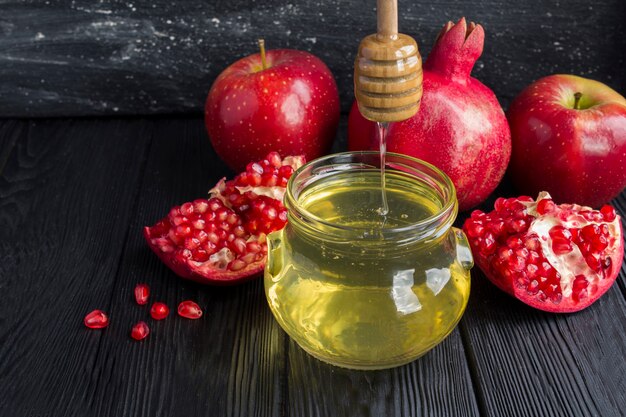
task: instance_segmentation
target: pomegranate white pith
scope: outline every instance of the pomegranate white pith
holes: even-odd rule
[[[541,193],[536,200],[524,197],[496,200],[494,212],[486,213],[475,210],[464,226],[477,263],[491,281],[500,288],[529,305],[542,310],[554,312],[571,312],[580,310],[590,305],[608,290],[618,275],[623,256],[623,242],[620,218],[611,206],[604,206],[600,211],[574,204],[555,205],[548,193]]]
[[[283,159],[274,151],[261,161],[248,164],[246,170],[231,180],[222,179],[210,191],[210,199],[200,199],[172,208],[167,216],[151,227],[144,228],[144,234],[152,250],[179,276],[205,283],[230,284],[252,278],[263,270],[267,253],[266,234],[284,227],[287,220],[287,213],[282,201],[288,179],[298,167],[304,164],[304,157],[292,156]]]

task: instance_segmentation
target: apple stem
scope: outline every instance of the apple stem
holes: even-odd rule
[[[261,58],[262,64],[262,68],[263,70],[267,69],[266,57],[265,52],[265,43],[264,39],[259,39],[258,42],[258,46],[259,44]]]
[[[578,92],[577,91],[574,95],[575,100],[573,105],[574,109],[579,110],[580,108],[580,100],[582,96],[582,93]]]

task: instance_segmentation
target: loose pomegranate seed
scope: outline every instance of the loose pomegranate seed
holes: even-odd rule
[[[184,318],[193,319],[199,319],[203,313],[201,309],[198,304],[192,301],[187,300],[180,303],[178,307],[178,314]]]
[[[109,319],[107,315],[103,311],[96,309],[91,312],[85,316],[84,321],[85,326],[92,329],[99,329],[107,327],[109,323]]]
[[[150,314],[154,320],[162,320],[166,318],[169,314],[169,308],[166,304],[159,302],[155,302],[152,306],[150,310]]]
[[[145,338],[149,335],[150,331],[149,327],[148,326],[145,322],[141,321],[136,324],[133,327],[131,331],[131,337],[136,340],[141,340]]]
[[[147,304],[150,292],[149,287],[147,284],[137,284],[134,290],[134,294],[136,302],[140,305],[144,305]]]

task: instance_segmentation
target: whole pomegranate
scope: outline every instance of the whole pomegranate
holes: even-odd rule
[[[272,151],[262,161],[249,163],[245,171],[228,181],[223,178],[210,191],[210,199],[199,199],[172,208],[167,216],[152,226],[144,228],[144,235],[150,247],[168,267],[181,277],[204,283],[223,284],[233,284],[253,278],[263,271],[267,253],[266,235],[285,226],[287,219],[287,212],[282,202],[288,179],[296,169],[304,164],[304,156],[289,156],[282,159],[278,153]]]
[[[451,21],[445,25],[423,67],[423,95],[420,108],[417,114],[408,120],[390,124],[386,143],[388,151],[406,154],[430,162],[444,171],[452,180],[456,187],[460,210],[466,210],[482,202],[497,186],[505,172],[511,154],[511,142],[510,131],[504,113],[492,91],[469,74],[483,49],[484,33],[482,26],[471,23],[467,26],[463,17],[455,26]],[[374,124],[362,117],[355,102],[350,113],[348,130],[348,145],[350,150],[379,149]]]
[[[620,218],[611,206],[605,205],[599,211],[575,204],[555,204],[548,193],[542,191],[536,201],[529,197],[497,198],[493,212],[485,213],[476,209],[466,221],[463,228],[467,235],[477,265],[496,286],[527,304],[538,309],[551,312],[575,312],[587,307],[594,302],[611,287],[619,273],[624,253],[624,244]]]

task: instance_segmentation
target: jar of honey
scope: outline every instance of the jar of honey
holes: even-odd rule
[[[461,230],[452,227],[458,208],[454,186],[441,170],[423,161],[399,154],[387,153],[385,181],[381,182],[380,158],[378,152],[349,152],[326,156],[310,162],[295,172],[288,183],[285,199],[289,221],[285,228],[268,236],[268,257],[264,281],[269,306],[279,324],[304,350],[320,360],[342,367],[357,369],[378,369],[398,366],[414,360],[438,344],[453,330],[465,310],[470,291],[470,270],[473,260],[466,238]],[[386,193],[388,212],[381,215],[381,194]]]

